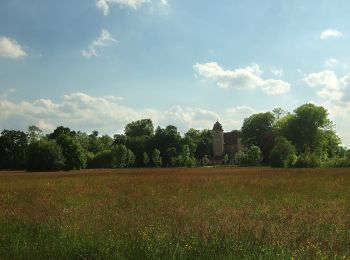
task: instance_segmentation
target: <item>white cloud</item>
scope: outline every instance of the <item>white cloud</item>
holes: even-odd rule
[[[278,77],[282,77],[284,74],[284,73],[283,69],[278,69],[274,67],[272,67],[270,71],[271,71],[272,74]]]
[[[325,40],[331,38],[338,38],[343,36],[344,34],[341,32],[337,30],[332,29],[328,29],[321,32],[320,37],[320,39]]]
[[[88,58],[101,56],[100,55],[98,51],[98,50],[104,47],[110,46],[117,43],[117,42],[106,29],[102,29],[101,34],[98,39],[93,41],[87,48],[87,49],[82,50],[81,54],[82,56]]]
[[[142,5],[150,2],[150,0],[96,0],[96,6],[102,11],[104,15],[108,15],[109,13],[110,6],[115,4],[116,5],[127,7],[132,9],[136,9],[140,7]],[[167,4],[167,1],[166,0],[162,0],[161,3],[166,4]]]
[[[332,67],[336,66],[339,62],[337,59],[333,58],[328,58],[330,59],[325,60],[324,64],[328,67]]]
[[[258,112],[253,108],[248,106],[238,106],[236,107],[235,107],[227,109],[227,113],[243,115],[250,115]]]
[[[6,37],[0,37],[0,57],[8,58],[12,59],[16,59],[21,58],[27,56],[27,54],[21,45],[17,43],[17,41],[13,39]]]
[[[46,132],[50,132],[56,127],[60,125],[70,127],[71,129],[89,132],[97,130],[103,134],[108,134],[121,133],[127,123],[143,118],[151,118],[155,126],[159,125],[163,127],[170,124],[177,126],[182,133],[186,132],[189,128],[204,129],[211,128],[218,117],[228,131],[240,128],[244,118],[256,111],[252,108],[242,106],[229,110],[220,117],[213,111],[200,108],[173,106],[168,109],[160,110],[152,108],[137,109],[121,104],[120,97],[96,97],[77,92],[62,96],[58,102],[55,102],[50,99],[40,99],[32,101],[22,101],[16,102],[0,97],[0,129],[20,129],[24,130],[30,125],[36,125]]]
[[[344,89],[348,86],[350,74],[349,74],[341,78],[339,78],[333,71],[328,70],[317,73],[312,73],[306,76],[303,80],[305,82],[311,87],[317,88],[321,89],[317,93],[321,98],[340,101],[344,95]]]
[[[244,68],[233,70],[226,70],[221,67],[218,63],[214,62],[210,62],[202,64],[198,63],[193,66],[194,70],[202,77],[216,81],[217,85],[222,88],[243,89],[253,89],[260,88],[265,92],[270,95],[275,95],[284,93],[289,91],[291,87],[290,84],[281,80],[270,79],[264,80],[261,76],[263,73],[258,64],[253,64]]]

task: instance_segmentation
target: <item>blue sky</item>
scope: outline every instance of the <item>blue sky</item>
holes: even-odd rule
[[[240,128],[244,118],[255,112],[268,111],[278,106],[290,111],[302,104],[309,102],[325,106],[336,125],[336,129],[346,145],[350,147],[349,120],[350,104],[350,46],[349,41],[350,29],[350,3],[346,1],[304,1],[250,0],[246,1],[152,0],[101,0],[49,1],[1,0],[0,7],[0,128],[26,129],[31,123],[51,132],[58,124],[89,132],[96,129],[103,133],[111,134],[122,131],[125,123],[142,118],[151,118],[156,125],[174,124],[183,132],[190,128],[210,128],[218,116],[226,131]]]

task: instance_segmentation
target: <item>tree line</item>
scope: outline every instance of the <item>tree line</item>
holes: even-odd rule
[[[62,126],[57,127],[53,132],[45,135],[37,126],[29,126],[27,132],[12,130],[3,130],[0,136],[0,169],[39,171],[74,170],[86,168],[160,167],[189,167],[210,165],[212,156],[212,131],[207,129],[203,130],[189,129],[184,135],[180,134],[176,126],[169,125],[164,128],[160,127],[154,128],[153,122],[149,119],[142,119],[126,124],[123,134],[116,134],[112,137],[108,135],[99,135],[98,130],[89,134]],[[334,129],[334,124],[329,120],[327,109],[311,104],[306,104],[297,108],[291,113],[278,108],[270,112],[253,114],[244,120],[241,130],[241,135],[244,148],[233,156],[227,154],[223,155],[223,164],[227,164],[244,166],[267,165],[274,167],[350,167],[350,151],[341,145],[341,141]]]

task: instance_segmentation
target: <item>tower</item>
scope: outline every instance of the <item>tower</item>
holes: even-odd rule
[[[221,163],[224,150],[224,137],[222,125],[217,121],[214,125],[213,128],[212,132],[213,140],[213,161],[217,163]]]

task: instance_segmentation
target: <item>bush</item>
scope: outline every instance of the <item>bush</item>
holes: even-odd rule
[[[248,158],[247,153],[243,150],[241,150],[237,152],[234,156],[234,161],[236,165],[243,166],[247,166],[248,164]]]
[[[292,144],[292,143],[285,138],[284,137],[280,137],[277,141],[276,145],[275,145],[270,154],[270,166],[274,167],[278,167],[282,168],[287,167],[292,167],[296,161],[297,160],[296,151],[295,147]]]
[[[28,147],[27,154],[27,171],[51,171],[62,170],[64,166],[64,159],[61,147],[53,140],[43,140],[31,143]]]
[[[332,157],[334,158],[329,158],[325,161],[323,162],[322,167],[331,168],[335,168],[350,167],[350,158],[340,157]]]
[[[294,166],[297,168],[314,168],[321,167],[321,162],[320,157],[313,153],[304,153],[300,155],[299,155],[296,162]]]
[[[262,158],[262,153],[259,147],[258,146],[252,145],[249,149],[245,150],[241,150],[237,152],[234,156],[234,161],[236,165],[243,166],[255,166],[259,165],[262,161],[263,157]]]

